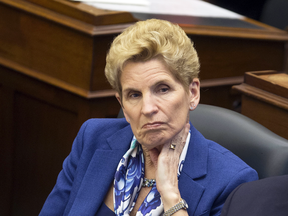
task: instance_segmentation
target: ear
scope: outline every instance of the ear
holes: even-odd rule
[[[198,78],[194,78],[192,82],[190,83],[189,88],[190,100],[189,107],[190,105],[190,110],[194,110],[198,105],[200,101],[200,82]]]
[[[130,123],[130,120],[126,113],[126,112],[122,103],[121,97],[120,96],[118,92],[116,92],[115,96],[117,99],[121,107],[126,120],[126,121]]]

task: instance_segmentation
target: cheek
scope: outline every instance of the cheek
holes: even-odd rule
[[[186,112],[185,113],[189,111],[189,102],[187,98],[186,97],[182,97],[182,100],[181,97],[180,97],[176,99],[174,104],[173,107],[174,107],[174,111],[176,111],[176,113],[180,114],[179,112],[180,110],[182,115],[182,112]]]
[[[175,108],[170,110],[171,114],[174,119],[176,118],[177,122],[180,124],[186,123],[189,118],[189,103],[188,103],[186,98],[182,99],[184,100],[180,100],[175,103],[174,107]]]

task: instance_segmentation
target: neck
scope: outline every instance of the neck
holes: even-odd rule
[[[156,168],[151,158],[151,156],[150,151],[152,150],[148,150],[145,146],[142,145],[143,152],[144,156],[145,172],[144,174],[145,178],[150,179],[155,179]],[[161,150],[155,149],[155,150],[159,151],[159,154]]]

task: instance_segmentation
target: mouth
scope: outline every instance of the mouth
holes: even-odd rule
[[[154,122],[150,123],[147,123],[142,126],[143,129],[156,129],[160,127],[165,123],[162,122]]]

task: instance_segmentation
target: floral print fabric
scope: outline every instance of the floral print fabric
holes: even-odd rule
[[[130,213],[135,205],[136,201],[144,179],[144,158],[143,151],[140,144],[139,144],[134,136],[131,142],[130,148],[125,154],[122,158],[118,165],[115,175],[114,180],[114,211],[117,216],[129,216]],[[147,215],[152,216],[156,216],[162,215],[164,209],[162,202],[161,197],[156,187],[157,181],[141,205],[136,215],[137,216],[142,216]],[[178,169],[178,178],[180,174],[186,155],[189,143],[190,137],[190,131],[189,133],[185,145],[180,157]]]

